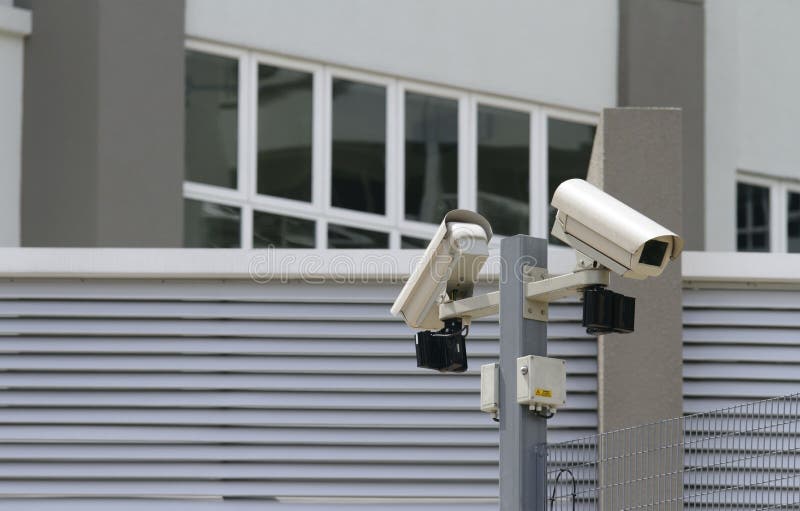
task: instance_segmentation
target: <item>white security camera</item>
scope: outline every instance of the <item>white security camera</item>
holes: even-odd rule
[[[682,238],[654,221],[582,179],[571,179],[564,182],[556,189],[551,204],[558,210],[552,230],[553,235],[592,260],[622,276],[637,279],[643,279],[660,275],[670,260],[676,259],[682,251],[684,242]]]
[[[439,317],[439,304],[448,300],[457,300],[472,296],[476,278],[488,256],[488,244],[492,236],[491,226],[483,216],[471,211],[457,209],[447,213],[419,263],[397,298],[391,310],[393,315],[402,317],[408,326],[415,329],[436,330],[443,328],[444,324]]]

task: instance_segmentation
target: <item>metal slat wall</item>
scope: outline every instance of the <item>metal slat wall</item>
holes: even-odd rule
[[[767,398],[800,392],[800,290],[712,289],[684,289],[684,409],[686,413],[697,413]]]
[[[797,509],[800,504],[800,489],[797,485],[798,447],[797,397],[763,400],[800,392],[800,290],[775,290],[742,287],[717,289],[707,284],[700,289],[684,289],[684,411],[691,414],[709,412],[686,420],[686,439],[688,443],[685,459],[684,494],[687,505],[725,509]]]
[[[0,281],[0,508],[100,509],[112,502],[127,509],[175,509],[184,497],[199,505],[229,509],[263,505],[303,502],[297,509],[333,509],[367,501],[371,509],[386,506],[390,497],[398,509],[495,509],[497,493],[497,427],[478,409],[479,365],[497,359],[497,319],[474,323],[468,342],[470,371],[463,375],[444,375],[415,368],[411,331],[387,312],[399,286],[384,284],[258,284],[247,280],[73,279],[18,279]],[[576,303],[551,306],[550,355],[568,359],[569,407],[551,420],[551,441],[560,441],[593,433],[596,427],[596,346],[579,325],[580,313]]]

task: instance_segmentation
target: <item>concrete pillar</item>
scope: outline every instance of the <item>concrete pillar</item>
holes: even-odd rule
[[[604,432],[682,415],[682,322],[681,259],[671,263],[660,277],[637,281],[612,275],[611,289],[636,298],[635,332],[630,334],[616,334],[601,336],[598,340],[598,393],[599,431]],[[681,235],[682,215],[682,156],[681,111],[676,109],[616,108],[604,110],[595,141],[588,180],[629,205]]]
[[[703,0],[619,0],[618,106],[639,106],[678,107],[683,110],[683,142],[682,171],[684,185],[682,191],[684,219],[681,233],[689,250],[704,250],[706,236],[705,223],[700,221],[705,213],[705,121],[705,9]]]
[[[26,246],[114,246],[177,247],[182,245],[182,199],[184,131],[184,0],[31,0],[23,3],[33,11],[33,31],[26,45],[23,123],[22,244]]]

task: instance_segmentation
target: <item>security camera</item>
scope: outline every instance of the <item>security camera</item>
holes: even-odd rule
[[[558,210],[552,230],[552,234],[591,260],[596,265],[601,265],[622,276],[637,279],[659,276],[670,260],[676,259],[684,248],[682,238],[654,221],[582,179],[571,179],[562,183],[556,190],[551,205]]]
[[[465,330],[461,318],[451,318],[444,321],[439,318],[439,305],[446,302],[464,299],[472,296],[476,279],[488,256],[488,245],[493,234],[489,222],[479,214],[465,210],[454,210],[447,213],[417,266],[393,305],[391,311],[393,315],[402,317],[409,327],[423,331],[417,333],[416,339],[417,359],[418,366],[435,369],[446,372],[458,372],[466,370]]]

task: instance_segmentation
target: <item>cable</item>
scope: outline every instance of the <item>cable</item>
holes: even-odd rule
[[[559,472],[554,481],[552,494],[550,500],[550,511],[553,511],[556,498],[556,492],[559,480],[564,472],[568,473],[572,481],[572,491],[571,495],[572,499],[572,511],[575,511],[576,507],[577,493],[577,484],[576,479],[573,474],[571,470],[565,468],[561,468]]]

